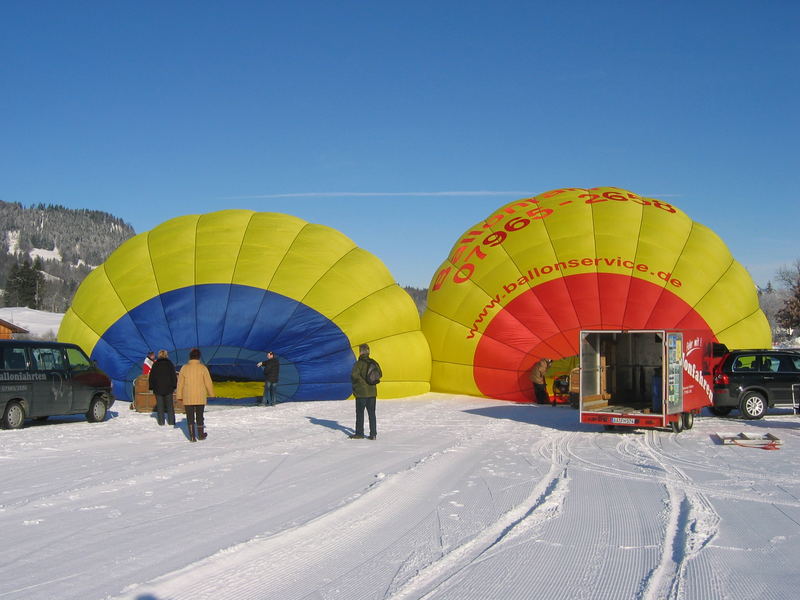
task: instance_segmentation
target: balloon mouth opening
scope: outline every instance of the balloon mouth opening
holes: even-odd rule
[[[232,347],[218,347],[200,347],[200,360],[209,370],[218,397],[231,398],[247,398],[261,395],[264,382],[263,368],[257,365],[266,359],[266,351]],[[292,361],[276,353],[280,366],[280,381],[277,393],[285,399],[291,398],[295,393],[299,384],[299,376],[297,368]],[[132,365],[128,371],[124,380],[115,382],[114,395],[121,400],[132,400],[132,394],[127,390],[132,390],[134,381],[142,374],[141,365]],[[168,357],[173,363],[177,372],[190,360],[189,356],[192,348],[168,349]]]

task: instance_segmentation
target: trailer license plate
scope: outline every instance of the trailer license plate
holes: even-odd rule
[[[612,417],[611,421],[612,423],[625,424],[635,424],[636,422],[634,418],[628,418]]]

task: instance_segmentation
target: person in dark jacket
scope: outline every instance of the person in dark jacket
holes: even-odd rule
[[[353,392],[355,397],[356,419],[355,433],[349,436],[352,439],[364,439],[364,409],[368,413],[370,433],[368,439],[375,440],[377,436],[376,409],[377,386],[367,382],[366,375],[371,362],[376,362],[368,356],[370,352],[368,344],[361,344],[359,348],[359,357],[352,368],[351,377]]]
[[[158,357],[153,364],[149,374],[149,388],[155,396],[156,400],[157,421],[160,426],[165,425],[165,411],[167,416],[167,421],[170,425],[175,426],[175,414],[174,409],[173,394],[177,386],[177,376],[175,365],[169,360],[167,351],[162,349],[158,353]]]
[[[257,363],[257,366],[262,367],[264,375],[265,381],[262,401],[257,402],[258,405],[265,404],[273,407],[276,403],[276,388],[279,378],[279,371],[280,365],[279,360],[275,357],[272,351],[266,353],[267,360]]]

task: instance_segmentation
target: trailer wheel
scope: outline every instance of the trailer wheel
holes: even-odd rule
[[[679,433],[683,431],[684,427],[683,415],[678,415],[678,418],[670,423],[671,428],[674,433]]]
[[[683,413],[683,427],[686,431],[692,429],[694,422],[694,414],[691,412]]]

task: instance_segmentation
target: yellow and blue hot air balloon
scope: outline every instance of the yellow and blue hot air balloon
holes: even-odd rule
[[[431,384],[432,391],[463,393],[520,401],[531,400],[531,384],[526,375],[539,358],[555,359],[553,374],[566,371],[577,362],[580,330],[684,329],[710,332],[716,340],[732,348],[771,346],[771,331],[759,304],[755,284],[717,235],[670,204],[621,189],[605,188],[555,190],[504,205],[461,236],[431,281],[422,327],[430,345],[433,362]]]
[[[227,397],[260,395],[261,370],[256,366],[268,350],[275,353],[281,364],[278,394],[284,400],[344,399],[351,395],[350,373],[359,344],[367,342],[385,372],[378,393],[384,398],[415,395],[429,391],[430,353],[413,300],[397,285],[383,263],[336,230],[287,215],[239,210],[226,210],[208,214],[178,217],[127,241],[84,280],[62,322],[57,338],[81,345],[113,379],[115,396],[126,400],[131,398],[132,381],[141,373],[142,360],[149,350],[167,349],[177,365],[186,362],[190,348],[199,347],[215,379],[236,382],[225,387]]]

